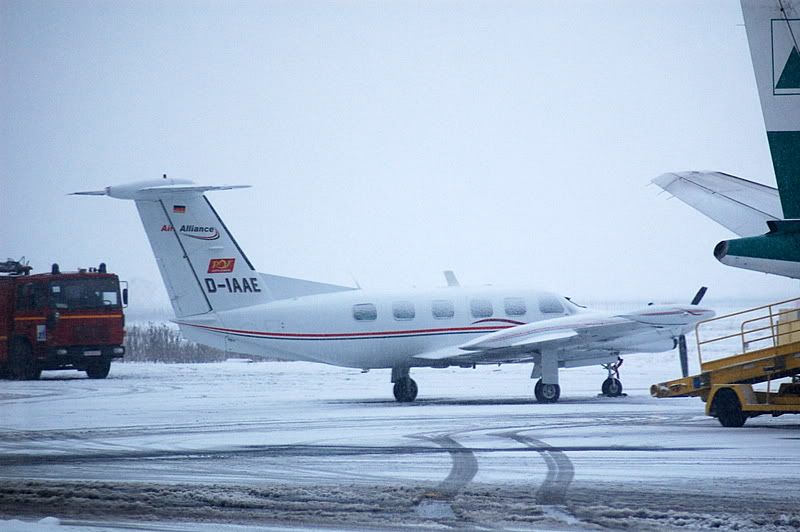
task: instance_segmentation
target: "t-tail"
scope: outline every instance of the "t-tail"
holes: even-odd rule
[[[715,247],[714,256],[726,265],[792,277],[800,277],[800,48],[797,43],[800,38],[800,0],[741,0],[749,46],[783,213],[783,220],[768,220],[768,232],[763,235],[723,241]]]
[[[720,172],[676,172],[663,174],[652,181],[657,185],[742,237],[719,242],[714,249],[714,256],[725,265],[800,279],[800,45],[800,0],[741,0],[746,32],[778,189]]]
[[[747,36],[775,173],[785,219],[800,219],[800,48],[797,43],[800,38],[800,0],[741,0]]]
[[[75,193],[85,195],[106,195],[114,198],[133,200],[137,207],[176,316],[180,318],[265,303],[274,299],[267,284],[245,255],[204,194],[208,191],[247,188],[240,185],[200,186],[186,180],[174,179],[163,179],[108,187],[101,191]]]
[[[741,0],[745,26],[772,162],[778,189],[721,172],[671,172],[652,179],[655,184],[742,237],[720,242],[714,249],[714,255],[720,262],[729,266],[800,279],[800,42],[800,0]]]

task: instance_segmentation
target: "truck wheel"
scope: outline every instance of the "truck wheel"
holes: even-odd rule
[[[721,389],[716,395],[713,403],[714,411],[721,425],[725,427],[743,427],[747,418],[746,414],[742,411],[741,404],[737,395],[732,389]]]
[[[35,380],[39,379],[42,370],[38,366],[34,360],[31,347],[26,341],[17,338],[12,344],[8,369],[11,378],[15,380]]]
[[[86,372],[88,377],[92,379],[104,379],[108,376],[110,369],[110,360],[99,360],[92,363],[87,367]]]

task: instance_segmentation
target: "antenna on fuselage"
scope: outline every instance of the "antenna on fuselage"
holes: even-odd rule
[[[452,270],[444,270],[443,273],[447,282],[448,287],[458,287],[461,285]]]

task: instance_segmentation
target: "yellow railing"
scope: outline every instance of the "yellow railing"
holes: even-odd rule
[[[800,297],[711,318],[698,323],[695,328],[697,344],[698,356],[701,366],[703,362],[703,349],[708,350],[713,343],[726,356],[730,356],[732,351],[741,354],[754,350],[777,346],[796,341],[800,342]],[[740,321],[737,328],[728,322],[726,327],[725,320],[733,320]],[[703,335],[718,334],[704,339]],[[720,329],[724,330],[725,334],[720,335]],[[730,333],[731,329],[737,332]],[[724,348],[721,342],[725,342]]]

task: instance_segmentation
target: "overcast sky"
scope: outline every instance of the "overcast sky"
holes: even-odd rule
[[[57,261],[68,269],[105,262],[138,289],[138,306],[167,305],[156,266],[133,204],[107,198],[71,197],[66,193],[167,175],[209,184],[251,184],[250,190],[211,193],[209,198],[259,271],[345,284],[355,277],[365,289],[444,285],[441,269],[454,269],[463,284],[509,284],[555,290],[581,300],[624,299],[688,300],[700,284],[708,284],[715,298],[779,298],[799,295],[798,281],[722,266],[711,255],[716,242],[734,235],[648,182],[663,171],[718,170],[776,186],[738,1],[360,2],[53,2],[0,0],[0,233],[0,256],[27,256],[38,271]]]

